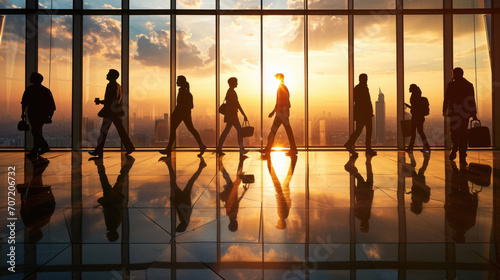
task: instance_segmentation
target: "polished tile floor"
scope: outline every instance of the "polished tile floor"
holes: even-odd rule
[[[262,160],[256,151],[241,159],[238,153],[229,152],[221,158],[210,152],[201,159],[193,152],[176,152],[171,159],[162,158],[157,152],[139,151],[128,157],[118,152],[106,152],[103,160],[89,160],[89,154],[72,152],[50,152],[41,160],[25,160],[22,152],[0,152],[0,212],[2,260],[1,279],[319,279],[500,279],[500,151],[469,151],[469,168],[459,168],[448,160],[446,151],[433,151],[430,157],[416,151],[413,156],[398,151],[380,151],[378,156],[369,159],[361,152],[358,158],[350,158],[346,151],[300,152],[297,158],[287,157],[284,152],[274,152],[270,160]],[[10,272],[9,256],[13,246],[15,253],[15,272]],[[17,186],[8,189],[13,177]],[[13,223],[16,229],[11,232],[7,226]]]

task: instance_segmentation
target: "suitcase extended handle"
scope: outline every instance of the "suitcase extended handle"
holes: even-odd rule
[[[473,125],[472,127],[473,122],[478,122],[479,123],[479,127],[483,126],[482,125],[480,120],[478,119],[474,120],[473,118],[470,122],[470,128],[473,128]]]

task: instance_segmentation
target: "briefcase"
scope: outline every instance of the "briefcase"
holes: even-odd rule
[[[411,135],[411,120],[400,120],[401,126],[403,137],[410,137]]]
[[[473,183],[477,185],[486,187],[490,186],[491,182],[491,178],[492,168],[490,165],[481,164],[477,163],[470,163],[468,169],[468,180]]]
[[[469,130],[468,128],[467,134],[467,138],[468,146],[471,147],[491,147],[491,140],[489,128],[481,126],[481,124],[480,120],[471,120]],[[473,126],[473,122],[477,122],[479,126]]]
[[[252,137],[254,133],[254,127],[250,126],[249,121],[244,121],[242,125],[241,132],[240,132],[242,137]]]

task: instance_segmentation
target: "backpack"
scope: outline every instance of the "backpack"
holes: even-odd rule
[[[429,115],[430,111],[429,102],[427,98],[425,97],[421,97],[421,107],[423,116],[425,116]]]

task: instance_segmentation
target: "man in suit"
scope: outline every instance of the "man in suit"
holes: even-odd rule
[[[126,149],[126,154],[132,153],[135,149],[122,123],[121,117],[124,116],[124,111],[122,107],[122,89],[119,83],[116,82],[119,76],[118,70],[110,69],[106,77],[109,82],[106,88],[105,99],[101,101],[97,98],[95,101],[96,105],[100,104],[104,104],[104,107],[99,111],[98,116],[103,118],[103,122],[101,128],[97,146],[94,151],[89,151],[89,155],[102,157],[103,153],[103,150],[107,134],[112,123],[114,123],[118,133]]]
[[[287,153],[288,156],[296,156],[297,152],[297,149],[292,129],[289,120],[291,103],[290,102],[290,94],[287,87],[284,84],[284,75],[281,73],[275,74],[275,77],[280,83],[279,87],[277,91],[277,99],[276,104],[273,110],[268,117],[271,118],[276,113],[268,138],[267,145],[265,149],[261,151],[264,157],[269,157],[277,131],[282,124],[287,134],[290,145],[290,149]]]
[[[51,91],[41,84],[43,80],[43,76],[40,74],[35,72],[31,74],[30,81],[32,85],[27,87],[23,95],[21,105],[22,103],[22,114],[21,118],[25,120],[27,112],[32,134],[34,139],[34,144],[33,148],[26,156],[29,158],[34,158],[50,151],[49,146],[43,136],[42,128],[45,123],[51,123],[53,114],[56,109],[54,100]]]
[[[460,153],[460,165],[467,165],[466,159],[467,145],[467,128],[470,117],[477,121],[476,110],[476,106],[473,85],[464,78],[463,79],[464,70],[458,67],[452,70],[452,82],[448,83],[444,98],[443,107],[443,116],[448,116],[450,119],[450,136],[452,143],[452,149],[449,155],[449,160],[455,160],[458,150]]]
[[[366,127],[366,139],[365,143],[366,147],[366,155],[371,156],[377,155],[376,151],[371,148],[372,126],[373,109],[370,96],[369,90],[367,84],[368,79],[367,74],[363,73],[359,75],[359,84],[355,86],[353,94],[354,108],[354,121],[356,122],[356,126],[355,130],[351,135],[347,142],[343,145],[347,150],[354,155],[358,155],[355,149],[355,143],[357,139],[361,133],[363,128]]]

